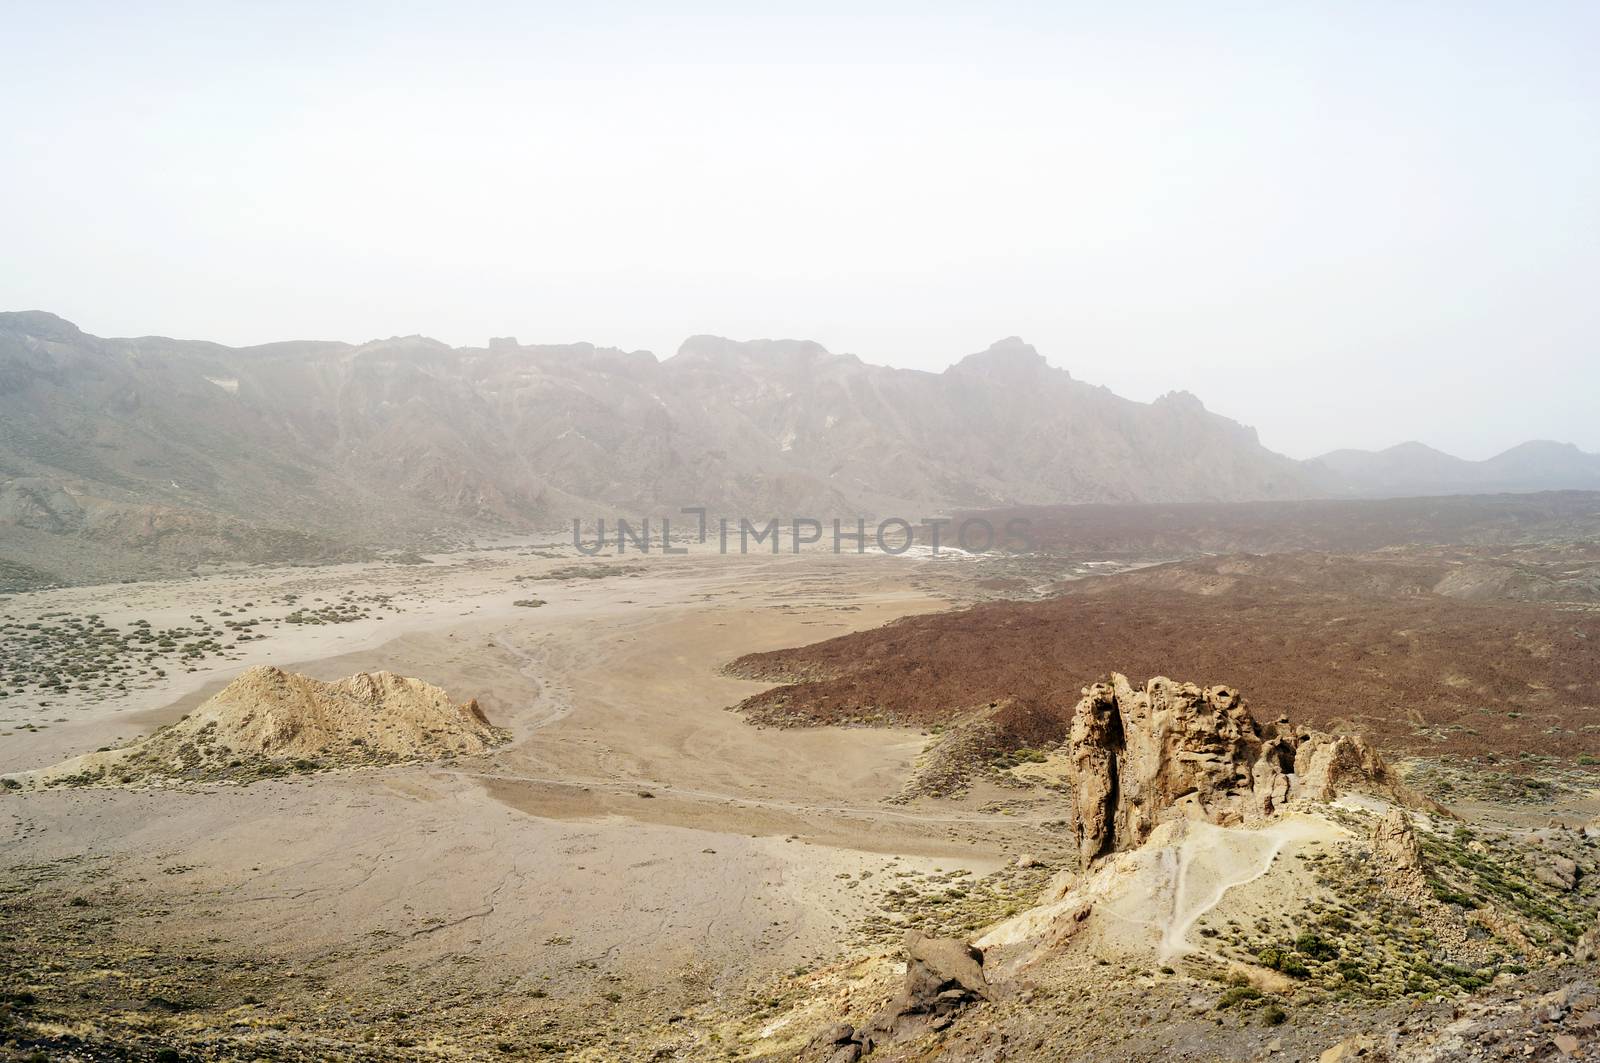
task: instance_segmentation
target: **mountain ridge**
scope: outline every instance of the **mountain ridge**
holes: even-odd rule
[[[896,515],[915,519],[960,509],[1084,503],[1229,502],[1368,494],[1417,481],[1406,462],[1337,454],[1301,463],[1263,447],[1254,429],[1216,414],[1186,391],[1139,403],[1075,378],[1018,337],[1007,337],[937,373],[874,365],[809,341],[691,336],[668,358],[587,343],[523,344],[505,336],[462,348],[417,334],[363,342],[292,340],[236,348],[201,340],[96,337],[48,311],[0,312],[0,559],[28,573],[74,572],[76,582],[122,577],[148,560],[163,572],[221,560],[326,559],[357,550],[447,543],[486,533],[535,531],[616,513],[643,516],[691,505],[758,516]],[[1466,476],[1443,455],[1437,485],[1449,490],[1515,479],[1548,486],[1563,476],[1587,481],[1589,456],[1573,448],[1555,454],[1536,447],[1504,458],[1487,476]]]
[[[1326,469],[1343,482],[1346,493],[1374,496],[1408,494],[1486,493],[1539,490],[1600,490],[1600,455],[1584,452],[1574,444],[1550,440],[1528,440],[1481,461],[1459,458],[1412,439],[1381,450],[1338,449],[1308,460],[1308,467]]]

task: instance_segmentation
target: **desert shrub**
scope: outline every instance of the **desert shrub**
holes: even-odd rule
[[[1314,932],[1307,931],[1298,935],[1295,941],[1295,948],[1301,953],[1315,960],[1326,960],[1335,958],[1340,954],[1337,947],[1326,941]]]
[[[1258,961],[1264,966],[1295,978],[1308,978],[1311,972],[1292,950],[1282,946],[1270,945],[1260,950],[1257,956]]]
[[[1338,971],[1345,981],[1351,983],[1370,983],[1370,978],[1364,969],[1359,965],[1350,961],[1341,961],[1338,965]]]
[[[1224,1010],[1259,1000],[1262,996],[1260,991],[1249,985],[1233,986],[1221,994],[1216,1006],[1218,1010]]]
[[[1435,899],[1443,903],[1451,904],[1468,909],[1481,907],[1475,898],[1443,885],[1435,884],[1432,888]]]

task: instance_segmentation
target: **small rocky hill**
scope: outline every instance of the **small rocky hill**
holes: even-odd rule
[[[508,733],[490,724],[475,700],[456,704],[441,688],[420,680],[386,672],[362,673],[331,683],[268,666],[252,667],[186,717],[125,748],[80,756],[48,770],[3,777],[8,787],[40,788],[57,785],[130,784],[159,780],[242,781],[294,771],[430,760],[482,753],[505,741]]]

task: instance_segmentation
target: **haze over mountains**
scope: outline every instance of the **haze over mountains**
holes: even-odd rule
[[[1332,481],[1352,493],[1374,496],[1428,495],[1454,493],[1481,493],[1600,488],[1600,456],[1583,452],[1570,443],[1530,440],[1483,461],[1462,460],[1412,440],[1377,452],[1343,449],[1325,454],[1309,463],[1331,472]]]
[[[1252,429],[1210,412],[1194,396],[1175,392],[1149,404],[1126,400],[1056,369],[1019,338],[1005,339],[938,374],[876,366],[806,341],[691,337],[670,359],[581,344],[523,346],[510,339],[459,349],[416,335],[359,344],[307,341],[242,348],[162,338],[100,339],[49,313],[0,313],[0,586],[99,579],[150,571],[152,557],[177,563],[333,557],[349,546],[411,546],[472,534],[554,528],[578,517],[641,515],[697,504],[728,514],[929,516],[956,509],[1072,503],[1224,501],[1600,487],[1600,458],[1557,443],[1528,443],[1487,462],[1466,462],[1412,443],[1377,453],[1342,451],[1302,463],[1263,448]]]

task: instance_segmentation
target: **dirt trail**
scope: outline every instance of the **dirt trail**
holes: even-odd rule
[[[1207,824],[1195,824],[1176,848],[1175,886],[1170,914],[1162,931],[1159,956],[1163,962],[1197,950],[1187,936],[1204,915],[1216,908],[1230,890],[1263,878],[1286,848],[1309,840],[1328,837],[1331,832],[1327,822],[1304,816],[1290,816],[1273,825],[1250,831],[1222,828]]]
[[[504,633],[495,635],[494,641],[499,647],[519,661],[519,670],[537,690],[534,706],[549,706],[546,710],[524,725],[537,728],[557,722],[571,714],[575,707],[571,700],[562,692],[557,692],[548,676],[551,670],[548,654],[526,652],[518,648]]]

